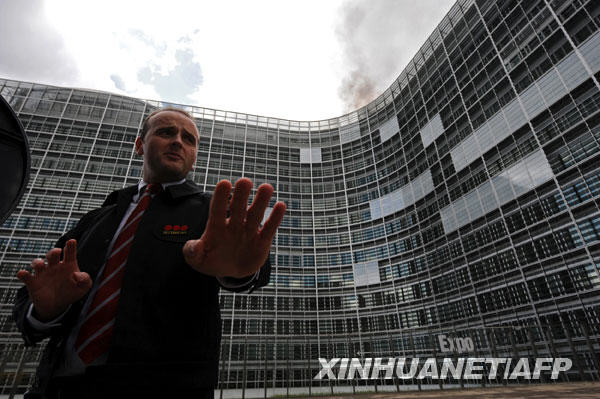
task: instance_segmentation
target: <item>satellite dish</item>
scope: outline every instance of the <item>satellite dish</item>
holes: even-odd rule
[[[0,96],[0,206],[0,224],[2,224],[14,209],[22,196],[29,178],[30,168],[30,159],[29,144],[22,125],[14,112],[10,106],[2,96]]]

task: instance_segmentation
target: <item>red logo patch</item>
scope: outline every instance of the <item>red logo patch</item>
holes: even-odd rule
[[[178,235],[185,236],[187,235],[187,231],[190,227],[187,225],[175,225],[167,224],[163,226],[162,231],[162,235],[165,236],[176,236]]]

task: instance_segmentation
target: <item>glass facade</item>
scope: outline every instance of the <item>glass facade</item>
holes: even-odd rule
[[[600,1],[521,1],[461,0],[455,4],[395,82],[373,102],[349,114],[327,120],[299,122],[182,105],[195,117],[200,134],[197,163],[190,177],[209,192],[220,179],[252,178],[256,186],[266,181],[275,187],[277,200],[285,201],[289,208],[270,253],[274,267],[270,285],[250,295],[222,292],[223,334],[220,369],[220,389],[265,389],[303,387],[332,390],[360,389],[362,385],[439,384],[429,380],[312,380],[320,369],[318,358],[355,357],[441,357],[438,335],[472,338],[474,345],[468,356],[533,357],[570,357],[574,368],[560,377],[565,380],[598,379],[600,340]],[[132,147],[143,117],[162,103],[94,91],[57,87],[0,79],[0,94],[13,106],[27,131],[32,153],[32,175],[19,207],[0,228],[0,395],[23,390],[30,384],[42,348],[24,348],[9,314],[19,283],[14,275],[43,253],[86,212],[101,205],[108,192],[138,182],[143,166]]]

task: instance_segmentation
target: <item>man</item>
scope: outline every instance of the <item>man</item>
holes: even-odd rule
[[[223,180],[217,184],[212,199],[185,177],[195,164],[199,133],[190,115],[178,109],[166,108],[152,113],[145,120],[135,146],[137,154],[144,157],[143,180],[140,184],[110,194],[101,208],[90,212],[47,253],[46,260],[36,259],[32,262],[33,273],[21,269],[16,276],[26,284],[18,293],[13,315],[27,345],[51,337],[40,363],[33,389],[48,398],[116,397],[181,396],[212,397],[217,381],[217,368],[221,330],[218,296],[219,285],[234,291],[249,290],[268,284],[270,269],[268,254],[272,240],[285,212],[285,204],[275,203],[269,218],[261,228],[260,224],[274,188],[267,184],[260,185],[251,207],[246,207],[253,183],[248,179],[237,180],[230,202],[231,183]]]

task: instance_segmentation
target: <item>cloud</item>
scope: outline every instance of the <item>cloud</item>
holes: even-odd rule
[[[115,74],[111,74],[110,77],[110,78],[114,83],[115,87],[120,90],[125,91],[125,84],[123,80],[119,75]]]
[[[154,49],[157,56],[163,56],[167,49],[167,44],[163,42],[163,43],[158,44],[151,36],[147,34],[143,31],[139,29],[130,29],[129,32],[130,35],[138,40],[145,45]]]
[[[193,50],[189,49],[179,49],[175,51],[175,67],[166,74],[161,73],[159,66],[155,64],[141,68],[138,72],[137,77],[140,82],[152,85],[157,93],[163,101],[174,102],[189,103],[191,100],[189,96],[196,92],[203,82],[202,70],[200,64],[193,60],[194,55]]]
[[[380,0],[376,1],[356,0],[348,0],[340,7],[340,18],[336,27],[336,34],[342,49],[342,62],[344,70],[338,90],[338,94],[344,105],[346,113],[365,105],[384,91],[402,71],[453,4],[455,0]]]
[[[17,79],[58,84],[68,84],[78,77],[78,71],[74,60],[67,51],[62,38],[59,34],[49,23],[44,11],[44,5],[41,0],[24,1],[16,0],[2,0],[0,4],[0,76]]]

